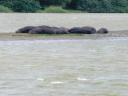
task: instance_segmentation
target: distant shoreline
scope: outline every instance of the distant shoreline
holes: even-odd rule
[[[38,34],[32,35],[34,34],[27,34],[13,33],[0,33],[0,41],[4,41],[5,40],[9,41],[10,40],[46,40],[53,39],[55,40],[68,39],[72,40],[77,39],[75,40],[79,39],[77,40],[82,39],[99,39],[111,37],[128,37],[128,31],[118,31],[116,32],[110,32],[107,34],[70,34],[58,35],[54,35],[40,34],[36,35]]]

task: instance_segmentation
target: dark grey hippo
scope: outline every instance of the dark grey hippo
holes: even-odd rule
[[[56,27],[43,26],[39,26],[29,31],[29,33],[34,34],[68,34],[68,29],[61,27],[60,28]]]
[[[96,29],[94,27],[86,26],[81,28],[84,30],[85,30],[85,34],[95,34],[96,33]]]
[[[109,32],[108,29],[104,28],[100,28],[97,32],[97,33],[102,34],[107,34]]]
[[[27,33],[31,30],[35,28],[35,26],[28,26],[21,28],[16,31],[16,33]]]
[[[47,26],[39,26],[35,28],[34,28],[28,32],[31,34],[53,34],[54,32],[51,27]]]
[[[81,34],[92,34],[96,33],[96,29],[92,27],[86,26],[84,27],[75,27],[70,29],[69,31],[70,33]]]
[[[52,27],[45,25],[41,25],[43,26],[38,26],[36,27],[43,28],[50,28]]]
[[[68,34],[69,32],[67,28],[61,27],[57,28],[59,27],[51,27],[53,31],[53,34]]]

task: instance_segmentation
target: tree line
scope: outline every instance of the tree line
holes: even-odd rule
[[[98,13],[123,13],[128,12],[128,0],[0,0],[0,12],[12,12],[10,11],[15,12],[38,12],[38,10],[42,10],[42,11],[51,6],[60,6],[55,9],[56,10],[60,10],[61,13],[61,10],[78,10],[81,12]],[[63,11],[65,12],[67,11]],[[52,7],[51,8],[52,10]],[[60,8],[62,9],[59,9]]]

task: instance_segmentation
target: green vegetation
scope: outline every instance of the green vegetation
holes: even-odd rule
[[[15,12],[37,12],[35,11],[41,8],[41,7],[39,3],[40,2],[38,2],[34,0],[0,0],[0,4],[7,7],[11,9]]]
[[[7,7],[0,5],[0,11],[1,13],[6,12],[6,13],[13,12],[12,10]]]
[[[70,10],[72,9],[68,10],[64,9],[60,6],[50,6],[48,7],[47,7],[43,10],[38,10],[37,13],[80,13],[82,11],[76,10]]]
[[[3,11],[0,12],[12,12],[11,11],[12,9],[15,12],[38,12],[55,13],[62,13],[77,12],[81,12],[98,13],[126,13],[124,12],[128,13],[128,0],[0,0],[0,5],[3,7],[0,7]],[[10,10],[10,11],[6,11],[7,9]],[[4,10],[5,8],[5,11]],[[74,11],[75,10],[77,11]]]
[[[61,6],[48,6],[50,7],[46,7],[43,11],[38,11],[38,12],[51,13],[67,13],[67,10],[63,9]]]

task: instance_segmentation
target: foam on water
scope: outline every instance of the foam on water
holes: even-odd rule
[[[78,77],[77,80],[80,81],[89,81],[89,79],[80,77]]]
[[[63,84],[65,82],[59,81],[53,81],[51,82],[49,83],[54,85],[55,84]]]
[[[38,81],[44,81],[44,79],[42,78],[37,78]]]

